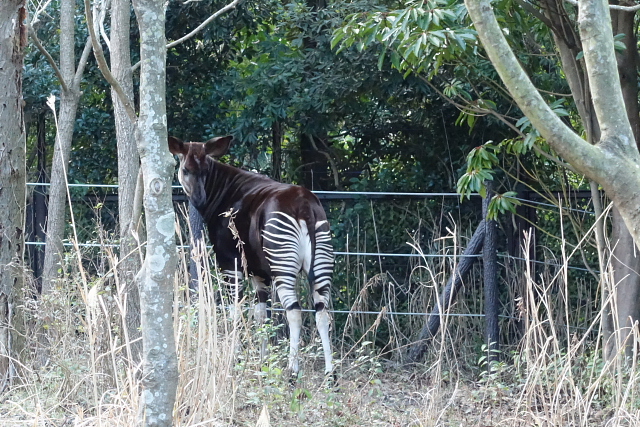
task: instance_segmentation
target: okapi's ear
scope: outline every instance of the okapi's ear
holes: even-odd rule
[[[168,138],[168,144],[169,150],[172,154],[177,155],[183,155],[187,154],[188,150],[183,141],[177,138],[170,136]]]
[[[215,137],[205,142],[205,150],[206,154],[214,158],[218,158],[226,154],[229,148],[230,144],[233,139],[233,136],[226,136],[222,137]]]

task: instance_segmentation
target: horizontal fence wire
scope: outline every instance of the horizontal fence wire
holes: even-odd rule
[[[408,197],[417,198],[440,197],[461,197],[462,193],[450,192],[385,192],[363,191],[322,191],[312,190],[313,193],[319,196],[330,196],[337,199],[345,199],[356,198],[362,196],[366,196],[370,198],[393,197]],[[591,215],[595,215],[595,212],[582,209],[572,208],[565,206],[560,207],[549,203],[515,197],[515,200],[536,205]],[[107,188],[116,189],[120,186],[116,184],[96,184],[70,183],[67,187],[74,188]],[[26,186],[50,186],[50,183],[27,183]],[[172,185],[171,189],[182,190],[182,185]],[[470,193],[469,196],[481,196],[477,193]]]
[[[469,255],[461,254],[457,255],[435,254],[399,253],[354,252],[334,251],[334,255],[347,256],[393,257],[429,258],[480,258],[483,254]],[[533,260],[506,254],[498,254],[499,258],[516,260],[557,267],[565,267],[563,264],[553,263],[546,261]],[[78,243],[77,247],[91,247],[96,248],[105,247],[118,248],[119,244],[103,243]],[[567,265],[568,269],[588,272],[592,271],[599,274],[599,271],[582,267]],[[46,246],[46,242],[25,242],[25,245],[40,246]],[[69,247],[76,247],[74,243],[65,242],[62,246]],[[179,249],[189,249],[191,246],[181,245],[175,245]],[[212,246],[206,246],[207,249],[212,249]]]
[[[367,314],[379,316],[380,315],[389,315],[393,316],[398,315],[421,316],[430,316],[431,313],[402,312],[380,311],[341,310],[334,310],[328,309],[327,312],[338,314],[345,314],[349,315],[354,314]],[[437,315],[442,318],[451,317],[475,317],[486,317],[486,314],[460,313],[446,313],[442,314],[438,313],[434,315]],[[519,317],[504,315],[498,315],[499,318],[510,320],[521,321],[525,319]],[[588,328],[584,327],[561,324],[557,325],[561,327],[568,327],[572,329],[584,330],[588,330]],[[276,312],[286,312],[286,309],[282,308],[272,308],[267,309]],[[312,309],[300,309],[301,312],[314,313],[317,312]]]

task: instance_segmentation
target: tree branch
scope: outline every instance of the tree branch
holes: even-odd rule
[[[338,190],[343,190],[342,184],[340,184],[338,171],[337,166],[334,160],[329,153],[325,151],[319,150],[315,142],[313,135],[309,134],[309,139],[314,149],[318,152],[324,155],[327,159],[329,163],[332,170],[332,174],[334,178],[334,184]]]
[[[37,48],[43,55],[52,68],[58,79],[64,91],[68,91],[68,87],[62,75],[60,70],[52,57],[48,52],[43,46],[39,40],[37,36],[35,31],[30,24],[27,24],[28,31],[29,35]]]
[[[80,58],[72,84],[75,89],[79,89],[80,84],[84,71],[84,69],[88,61],[91,51],[91,41],[90,37],[87,37],[81,58]]]
[[[554,28],[552,22],[542,13],[534,7],[529,1],[525,0],[515,0],[520,6],[546,25],[546,26],[550,28]]]
[[[244,0],[233,0],[232,2],[217,11],[204,21],[196,28],[192,31],[179,39],[174,41],[167,44],[166,48],[168,49],[182,43],[187,40],[188,40],[194,36],[219,16],[228,11],[235,8],[235,7]],[[132,71],[134,71],[140,66],[140,62],[139,62],[132,66]]]
[[[107,64],[102,47],[96,36],[91,9],[90,0],[84,0],[85,12],[89,33],[93,47],[94,55],[97,61],[100,70],[104,77],[117,94],[125,109],[132,123],[137,123],[137,116],[132,104],[119,83],[111,73]]]
[[[110,0],[103,0],[101,4],[99,20],[99,26],[101,37],[103,38],[110,52],[111,48],[110,40],[107,35],[105,30],[104,23],[106,16],[106,12],[109,7]]]
[[[167,44],[167,49],[175,46],[191,38],[199,32],[215,19],[222,14],[230,10],[235,8],[242,0],[233,0],[233,1],[219,10],[213,14],[202,23],[198,27],[188,34],[177,40]]]
[[[578,26],[584,54],[584,59],[593,101],[594,109],[601,131],[600,144],[610,144],[627,156],[637,155],[638,151],[634,136],[631,132],[631,126],[624,103],[615,51],[611,17],[606,3],[599,0],[581,0],[578,15]]]
[[[635,12],[639,10],[640,10],[640,4],[637,4],[633,6],[629,6],[613,5],[609,4],[609,9],[612,10],[616,10],[628,12]],[[579,5],[578,1],[576,0],[564,0],[567,2],[573,5],[578,7]]]
[[[494,14],[489,0],[464,0],[479,37],[491,61],[514,99],[523,112],[557,153],[574,166],[580,166],[578,170],[593,179],[601,176],[601,154],[598,148],[589,144],[571,130],[551,109],[546,103],[521,66],[507,42]]]

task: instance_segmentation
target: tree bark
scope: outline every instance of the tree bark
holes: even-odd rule
[[[75,0],[60,0],[60,71],[65,84],[61,84],[60,103],[54,152],[49,191],[49,200],[47,222],[47,240],[42,278],[42,291],[45,295],[52,290],[54,281],[59,277],[58,272],[61,265],[61,258],[64,251],[62,243],[65,229],[65,215],[67,202],[66,191],[66,173],[70,152],[78,103],[81,95],[80,88],[80,82],[85,63],[89,53],[87,45],[76,71],[75,62]]]
[[[197,209],[189,202],[189,206],[190,242],[190,257],[189,272],[190,278],[189,282],[190,296],[192,298],[196,297],[199,291],[200,284],[198,274],[198,263],[202,264],[202,260],[200,258],[201,253],[200,251],[204,249],[204,222],[203,218]],[[201,269],[204,270],[202,265]]]
[[[22,85],[23,52],[26,41],[26,30],[24,23],[26,12],[24,0],[8,0],[0,2],[0,194],[0,269],[0,335],[0,393],[11,379],[11,339],[10,330],[13,305],[14,290],[22,286],[23,278],[22,263],[23,265],[26,192],[25,135],[23,110]]]
[[[277,181],[281,181],[282,165],[282,152],[283,130],[283,124],[281,120],[276,120],[272,125],[272,169],[271,178]]]
[[[120,263],[118,269],[120,283],[125,286],[127,298],[127,309],[125,321],[129,339],[134,340],[139,337],[140,315],[139,293],[135,279],[135,275],[140,269],[140,259],[136,251],[137,243],[132,233],[133,210],[137,179],[139,168],[139,156],[137,150],[135,138],[135,126],[116,92],[112,87],[111,94],[114,110],[118,158],[118,206],[120,245]],[[111,13],[110,51],[111,71],[115,78],[120,84],[124,92],[129,99],[133,100],[133,80],[131,68],[130,45],[130,22],[131,0],[112,0]],[[133,353],[136,360],[141,350],[141,345],[133,344]]]
[[[172,311],[173,299],[173,285],[177,262],[175,239],[175,215],[172,202],[171,187],[175,163],[173,157],[168,150],[166,116],[166,90],[165,86],[166,72],[165,9],[163,0],[133,0],[140,32],[140,52],[141,60],[140,83],[140,114],[136,133],[144,183],[144,204],[146,220],[147,242],[146,257],[139,275],[143,350],[144,426],[171,426],[178,378],[176,350],[174,337]]]
[[[499,324],[498,320],[499,306],[497,247],[497,221],[488,219],[488,210],[489,204],[493,195],[493,183],[490,181],[485,181],[485,185],[487,192],[482,204],[485,230],[483,249],[484,291],[485,331],[485,340],[487,347],[487,354],[488,370],[492,371],[492,362],[498,361],[499,339]]]
[[[612,214],[612,255],[610,265],[613,272],[613,281],[621,297],[619,305],[614,301],[608,301],[608,296],[613,290],[609,281],[601,281],[602,292],[603,311],[602,328],[605,345],[604,355],[607,360],[617,353],[617,344],[625,340],[611,339],[614,329],[614,324],[625,325],[630,317],[636,319],[640,317],[640,301],[628,298],[633,296],[640,285],[640,257],[636,256],[636,248],[634,242],[625,225],[622,217],[614,207]],[[575,24],[570,19],[561,0],[545,0],[541,5],[545,10],[561,59],[567,81],[587,135],[587,141],[591,144],[600,139],[600,131],[591,100],[588,77],[582,62],[576,59],[578,53],[582,51],[582,44],[574,30]],[[634,47],[616,53],[622,93],[629,121],[637,144],[640,125],[637,97],[638,93],[637,87],[638,51]],[[635,34],[634,19],[635,13],[613,10],[612,14],[613,34],[624,34],[623,42],[628,46],[637,46],[637,38]],[[597,239],[603,240],[602,224],[597,226]],[[600,271],[605,274],[603,254],[599,254],[600,260]],[[597,184],[592,189],[594,197],[598,197]],[[599,252],[604,249],[603,243],[599,241]],[[612,317],[616,312],[616,322]]]
[[[408,358],[409,362],[417,362],[421,360],[425,353],[429,342],[434,338],[440,327],[441,322],[440,313],[446,313],[451,305],[455,300],[458,293],[462,286],[464,279],[477,259],[475,255],[479,254],[484,242],[486,229],[484,220],[482,220],[475,231],[460,259],[452,275],[448,280],[442,293],[428,318],[426,323],[422,329],[416,342],[409,351]]]
[[[614,309],[607,307],[602,315],[616,316],[616,319],[609,319],[603,324],[615,327],[603,328],[604,355],[605,359],[609,360],[616,355],[619,349],[624,346],[625,357],[629,360],[634,354],[633,339],[628,339],[633,332],[633,320],[640,319],[640,255],[636,249],[633,239],[625,225],[622,217],[617,209],[613,207],[611,217],[612,225],[611,244],[612,248],[611,267],[613,271],[613,281],[615,300]],[[622,93],[627,114],[637,146],[640,134],[640,113],[638,103],[638,51],[636,47],[638,42],[635,32],[635,13],[620,11],[612,11],[613,34],[624,34],[623,43],[628,47],[622,52],[616,53]],[[611,330],[619,330],[617,336],[612,340]]]
[[[47,191],[45,186],[41,185],[34,188],[32,199],[32,235],[30,241],[45,243],[45,236],[47,208],[46,195]],[[46,183],[46,111],[43,111],[38,114],[37,125],[37,145],[36,149],[37,165],[37,175],[36,182],[41,183]],[[31,261],[31,266],[36,283],[37,292],[41,292],[42,281],[41,280],[44,257],[44,248],[40,245],[34,245],[30,247]]]

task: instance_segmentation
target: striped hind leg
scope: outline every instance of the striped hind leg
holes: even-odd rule
[[[316,324],[322,343],[325,361],[325,374],[331,373],[333,369],[332,353],[330,335],[330,317],[328,311],[330,300],[330,291],[333,273],[334,260],[333,249],[331,245],[330,230],[327,221],[319,221],[315,228],[316,242],[315,255],[309,277],[309,281],[313,297],[314,305],[316,312]]]
[[[301,308],[296,296],[295,286],[297,274],[293,275],[281,275],[273,278],[278,296],[286,311],[286,315],[289,328],[289,332],[290,344],[288,370],[295,375],[299,372],[299,358],[298,353],[299,351],[302,322]]]
[[[265,224],[263,232],[263,247],[271,269],[272,277],[279,299],[286,311],[286,315],[289,327],[290,347],[288,370],[294,375],[299,372],[299,360],[298,355],[302,322],[301,309],[297,296],[295,288],[297,276],[302,267],[304,254],[309,252],[309,238],[306,224],[297,222],[294,218],[281,212],[273,212],[273,216]]]

